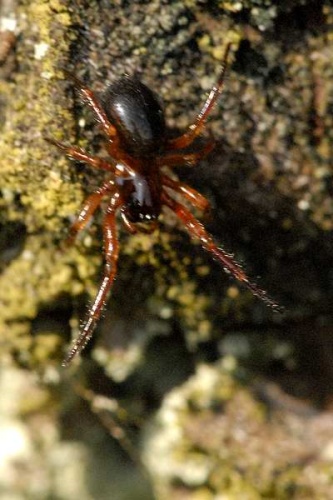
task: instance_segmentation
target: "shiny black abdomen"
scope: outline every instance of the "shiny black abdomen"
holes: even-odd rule
[[[166,134],[166,127],[163,109],[162,108],[154,93],[137,79],[128,77],[124,77],[109,86],[105,92],[103,99],[103,106],[108,117],[111,122],[116,128],[125,151],[134,157],[140,158],[152,156],[161,151],[164,147]]]

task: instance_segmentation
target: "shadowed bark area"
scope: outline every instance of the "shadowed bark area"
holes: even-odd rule
[[[333,11],[330,1],[169,1],[6,1],[0,4],[0,326],[3,367],[0,403],[3,429],[15,428],[25,444],[17,458],[28,464],[29,494],[36,497],[33,478],[43,473],[42,497],[77,498],[147,498],[212,499],[224,494],[226,498],[331,498],[332,443],[331,402],[333,379],[333,297],[332,108],[333,104],[332,35]],[[103,157],[103,135],[63,72],[64,68],[85,81],[98,94],[122,75],[135,73],[163,99],[171,136],[176,136],[190,124],[217,76],[227,42],[233,43],[224,92],[208,124],[217,141],[215,149],[195,167],[176,167],[175,175],[209,198],[213,212],[203,221],[215,240],[239,259],[249,274],[285,308],[284,314],[275,314],[222,271],[189,236],[166,209],[158,231],[151,235],[129,235],[119,225],[120,253],[118,278],[95,336],[78,363],[67,371],[60,368],[63,354],[97,288],[102,271],[101,214],[71,248],[64,250],[62,242],[85,197],[104,181],[104,173],[70,161],[44,140],[45,135]],[[23,496],[19,467],[8,458],[1,490]],[[62,481],[64,469],[62,462],[75,481]],[[142,470],[150,472],[149,482]]]

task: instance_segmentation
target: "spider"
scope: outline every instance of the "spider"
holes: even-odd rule
[[[90,308],[78,336],[63,362],[63,366],[67,366],[84,348],[91,337],[98,321],[115,277],[119,252],[119,246],[116,228],[116,216],[119,211],[126,229],[131,233],[142,232],[151,233],[156,229],[159,217],[164,206],[176,214],[191,236],[201,242],[202,247],[221,263],[225,271],[241,282],[257,296],[274,309],[280,307],[255,282],[251,281],[233,257],[217,246],[200,221],[196,219],[186,206],[176,200],[173,195],[181,195],[192,207],[205,211],[209,209],[209,201],[194,189],[163,172],[163,167],[172,167],[183,164],[194,165],[214,148],[214,141],[211,137],[199,151],[189,153],[185,151],[205,129],[206,121],[222,91],[230,47],[228,43],[222,62],[222,67],[217,81],[211,90],[202,108],[186,132],[175,138],[169,140],[163,110],[155,94],[137,78],[124,76],[107,87],[100,103],[91,89],[69,72],[64,71],[80,92],[83,101],[92,109],[106,137],[106,149],[109,156],[107,160],[89,154],[80,148],[64,144],[50,138],[45,139],[60,149],[71,159],[83,162],[95,168],[104,170],[109,174],[103,184],[94,192],[87,197],[79,214],[70,229],[68,242],[72,243],[79,232],[85,227],[105,197],[109,200],[104,214],[103,229],[105,260],[104,275],[95,299]]]

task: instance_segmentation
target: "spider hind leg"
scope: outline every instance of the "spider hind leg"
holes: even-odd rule
[[[62,151],[63,151],[68,158],[86,163],[93,167],[111,172],[114,172],[115,167],[116,163],[112,158],[109,158],[109,161],[106,161],[101,158],[91,155],[82,149],[74,146],[66,145],[52,138],[44,137],[47,142],[55,146]]]
[[[228,42],[222,62],[222,67],[217,82],[213,86],[205,102],[200,111],[196,116],[195,120],[185,133],[179,137],[170,140],[167,144],[167,150],[176,150],[185,148],[191,145],[197,136],[199,136],[204,129],[206,122],[218,99],[223,90],[225,73],[227,68],[227,63],[231,47],[231,43]]]

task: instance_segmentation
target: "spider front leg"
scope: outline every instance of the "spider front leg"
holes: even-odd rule
[[[105,217],[103,225],[104,237],[105,259],[105,265],[104,276],[95,299],[89,310],[87,318],[79,335],[64,361],[62,366],[67,366],[73,359],[76,355],[80,354],[92,336],[93,333],[106,301],[109,292],[113,283],[116,274],[119,251],[119,246],[116,228],[116,212],[122,202],[120,196],[117,191],[111,198]]]
[[[162,198],[163,203],[169,207],[178,217],[184,224],[191,237],[194,237],[199,239],[204,249],[208,252],[221,263],[225,271],[233,275],[238,280],[244,284],[254,295],[258,297],[269,306],[276,310],[281,310],[280,306],[272,299],[268,296],[266,291],[262,289],[255,283],[250,280],[244,271],[231,255],[227,253],[221,248],[217,247],[212,238],[207,232],[204,227],[186,208],[186,207],[172,199],[165,191],[163,191]]]
[[[115,182],[111,179],[104,183],[102,187],[98,189],[87,197],[81,210],[79,214],[76,218],[74,222],[71,226],[69,230],[69,235],[66,241],[66,245],[71,245],[75,239],[78,233],[82,231],[88,223],[96,210],[101,203],[104,196],[109,192],[114,190]]]
[[[192,125],[190,125],[189,130],[179,137],[168,141],[167,146],[167,150],[173,150],[182,149],[188,147],[203,130],[209,115],[216,103],[223,89],[225,75],[229,53],[231,46],[230,42],[226,48],[222,63],[222,68],[220,74],[216,83],[211,90],[203,106]]]

